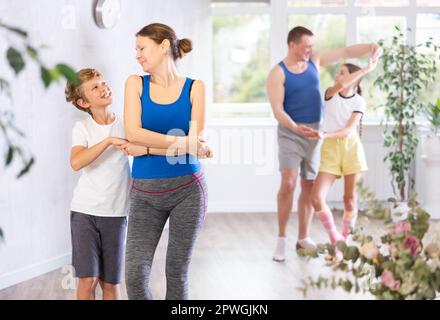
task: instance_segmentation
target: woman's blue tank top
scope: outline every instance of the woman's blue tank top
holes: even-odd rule
[[[188,135],[191,118],[191,111],[192,107],[190,99],[190,91],[193,81],[192,79],[186,78],[182,91],[177,101],[170,104],[158,104],[151,100],[150,95],[150,76],[146,74],[143,78],[143,87],[141,99],[142,111],[142,128],[164,134],[176,136],[184,136]],[[195,156],[187,154],[179,156],[166,156],[152,155],[135,157],[133,162],[132,177],[136,179],[161,178],[170,178],[200,172],[200,163]]]

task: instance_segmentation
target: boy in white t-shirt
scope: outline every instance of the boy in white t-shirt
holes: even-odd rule
[[[122,119],[109,110],[112,100],[111,88],[106,84],[100,72],[94,69],[82,69],[77,73],[79,80],[79,85],[68,82],[65,89],[66,100],[82,111],[87,112],[90,116],[83,120],[76,122],[72,131],[71,165],[74,171],[83,170],[75,189],[71,205],[72,262],[76,275],[79,279],[77,291],[77,299],[94,299],[96,286],[99,282],[103,292],[103,299],[120,299],[119,286],[123,259],[127,220],[129,187],[131,182],[128,158],[122,148],[126,143]]]
[[[71,206],[72,262],[76,275],[79,279],[77,291],[77,299],[94,299],[96,286],[99,282],[102,289],[104,299],[120,299],[119,287],[124,251],[131,180],[128,156],[168,155],[169,151],[165,149],[152,148],[129,143],[125,138],[125,133],[122,119],[109,110],[112,100],[112,92],[110,86],[106,84],[100,72],[95,69],[86,68],[78,71],[79,84],[67,83],[65,92],[66,100],[80,110],[88,113],[89,117],[75,123],[72,132],[71,167],[74,171],[83,170],[73,194]],[[178,150],[177,155],[185,154],[182,150]]]
[[[339,241],[345,241],[350,232],[354,227],[357,215],[356,184],[360,177],[361,173],[367,170],[367,165],[364,150],[358,134],[356,128],[360,123],[366,103],[361,94],[360,81],[365,74],[375,69],[377,65],[377,58],[371,58],[367,67],[362,68],[349,63],[343,64],[336,76],[334,85],[327,89],[325,93],[323,133],[319,133],[324,140],[321,149],[321,156],[319,172],[312,191],[312,201],[315,211],[329,234],[330,242],[334,244]],[[326,203],[326,198],[334,180],[344,176],[344,211],[342,233],[337,231],[331,210]],[[336,250],[336,259],[341,259],[341,252]]]

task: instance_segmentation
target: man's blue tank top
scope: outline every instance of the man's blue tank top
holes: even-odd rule
[[[141,99],[142,111],[141,119],[143,128],[149,130],[163,134],[178,136],[184,136],[188,135],[191,118],[191,111],[192,107],[190,99],[190,91],[193,80],[187,77],[178,100],[170,104],[158,104],[151,100],[150,95],[150,76],[146,74],[143,78],[143,87]],[[195,156],[187,154],[179,156],[166,156],[152,155],[135,157],[133,162],[132,177],[136,179],[161,178],[170,178],[200,172],[200,164],[198,160]]]
[[[310,59],[307,64],[307,68],[303,73],[295,74],[288,70],[283,61],[279,63],[285,74],[285,84],[284,109],[293,121],[301,123],[311,123],[320,122],[322,116],[323,104],[320,92],[320,86],[318,70],[313,62]]]

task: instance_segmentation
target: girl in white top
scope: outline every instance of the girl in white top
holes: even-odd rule
[[[326,90],[325,94],[323,131],[320,135],[324,140],[321,150],[321,157],[319,173],[315,181],[312,196],[313,205],[320,219],[328,233],[331,243],[334,244],[338,241],[345,241],[350,231],[354,226],[357,215],[356,198],[356,184],[362,171],[366,171],[367,167],[363,148],[356,129],[360,123],[366,104],[365,100],[361,96],[360,81],[365,74],[373,70],[377,64],[377,58],[371,58],[367,67],[361,68],[349,63],[342,65],[336,76],[334,85]],[[342,234],[337,231],[332,214],[326,203],[326,197],[334,181],[342,176],[344,177],[344,212]],[[337,252],[338,259],[342,253]]]

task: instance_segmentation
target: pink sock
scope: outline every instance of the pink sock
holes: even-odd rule
[[[331,212],[328,208],[327,210],[322,210],[318,212],[318,216],[328,233],[330,238],[331,243],[334,244],[338,241],[344,241],[344,240],[340,233],[337,231],[335,223]]]
[[[351,231],[354,229],[356,221],[357,215],[357,210],[351,211],[345,211],[344,209],[344,213],[342,223],[342,236],[346,239]]]

